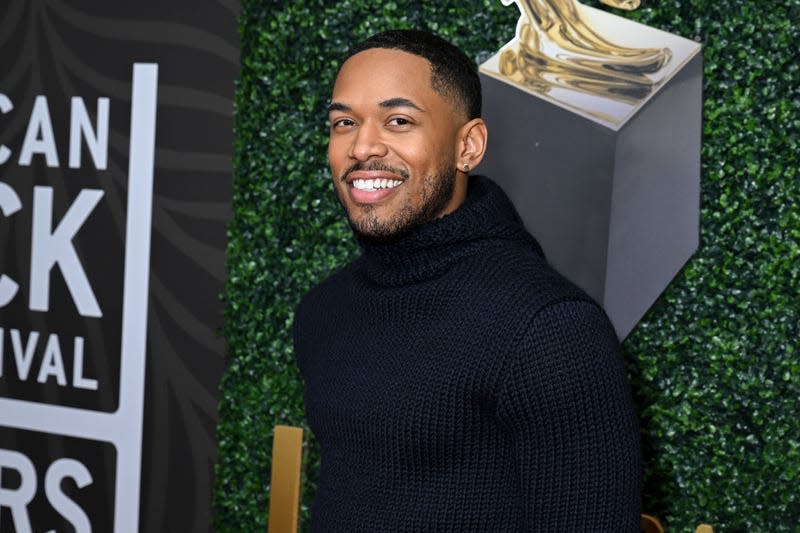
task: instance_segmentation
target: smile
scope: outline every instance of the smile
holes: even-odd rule
[[[352,181],[352,186],[357,189],[367,191],[373,191],[383,189],[393,189],[402,183],[402,180],[380,179],[356,179]]]

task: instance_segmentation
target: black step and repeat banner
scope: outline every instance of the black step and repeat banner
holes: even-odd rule
[[[209,531],[215,443],[217,385],[223,369],[223,342],[216,332],[220,325],[226,224],[230,209],[233,89],[238,67],[237,2],[230,0],[190,0],[111,2],[104,0],[6,0],[0,4],[0,529],[3,533]]]

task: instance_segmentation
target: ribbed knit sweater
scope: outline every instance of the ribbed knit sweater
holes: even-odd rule
[[[312,530],[319,532],[605,532],[640,532],[641,459],[637,420],[617,339],[602,309],[552,270],[502,190],[487,178],[470,177],[467,201],[455,211],[383,245],[362,245],[362,255],[309,292],[298,307],[294,325],[295,352],[305,383],[308,422],[321,447],[321,471],[312,513]]]

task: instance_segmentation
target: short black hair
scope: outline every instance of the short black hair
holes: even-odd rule
[[[475,63],[460,49],[437,35],[425,30],[404,29],[380,32],[355,45],[341,63],[360,52],[374,48],[395,49],[416,55],[425,59],[431,64],[431,82],[433,90],[455,104],[456,109],[464,110],[469,120],[481,117],[481,86]]]

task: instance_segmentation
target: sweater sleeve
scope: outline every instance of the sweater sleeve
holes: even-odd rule
[[[642,475],[639,430],[630,388],[615,333],[602,310],[592,303],[569,301],[552,304],[539,312],[521,338],[507,372],[497,405],[500,422],[508,430],[515,454],[517,480],[526,522],[525,532],[640,532]]]

